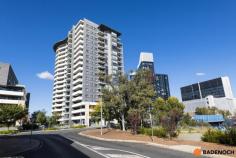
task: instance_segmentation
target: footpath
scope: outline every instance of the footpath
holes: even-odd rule
[[[142,143],[146,145],[150,145],[155,146],[162,148],[181,151],[184,152],[195,154],[199,156],[201,155],[204,156],[216,158],[229,158],[236,157],[236,147],[227,146],[219,144],[203,142],[201,141],[182,140],[176,139],[172,139],[172,140],[155,137],[151,138],[150,136],[140,135],[134,135],[129,132],[125,132],[120,130],[110,129],[103,129],[103,135],[101,135],[100,130],[101,129],[91,129],[93,130],[88,130],[80,132],[79,135],[80,135],[94,139],[102,140],[104,141],[123,142],[138,143]],[[224,150],[229,150],[234,151],[235,154],[231,155],[218,155],[212,154],[202,155],[201,151],[206,150],[219,150],[217,149]]]

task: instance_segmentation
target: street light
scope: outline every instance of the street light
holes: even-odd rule
[[[101,123],[101,135],[103,135],[103,131],[102,130],[103,130],[102,125],[102,120],[103,114],[102,116],[103,111],[102,106],[102,101],[100,101],[101,110],[100,108],[101,114],[101,122],[100,120]]]
[[[151,110],[151,106],[149,104],[149,111],[150,121],[152,133],[151,139],[152,137],[152,143],[153,141],[153,124]]]

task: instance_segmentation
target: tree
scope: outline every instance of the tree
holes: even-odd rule
[[[54,125],[58,125],[59,124],[58,120],[60,117],[58,113],[53,113],[52,116],[48,117],[47,121],[49,126],[49,127],[53,127]]]
[[[39,123],[41,125],[46,125],[47,121],[46,112],[44,111],[39,111],[36,116],[36,123]]]
[[[162,100],[164,99],[158,98],[154,103],[153,113],[155,117],[162,126],[164,128],[165,128],[169,136],[172,137],[176,135],[176,131],[178,123],[183,115],[184,113],[184,105],[178,101],[178,99],[174,97],[170,97],[167,101]]]
[[[0,123],[6,125],[8,127],[8,131],[10,126],[15,124],[16,121],[21,119],[25,117],[27,114],[27,110],[25,109],[20,105],[0,105]]]
[[[93,109],[93,111],[91,113],[91,121],[96,122],[97,122],[101,121],[101,106],[103,106],[103,110],[102,111],[103,111],[102,116],[103,114],[103,119],[106,121],[108,121],[110,118],[108,111],[109,112],[108,106],[104,106],[103,104],[105,103],[99,102],[98,102]]]
[[[137,109],[135,109],[131,108],[130,110],[129,108],[128,114],[128,118],[131,125],[131,130],[133,134],[137,134],[138,125],[140,122],[141,117],[140,116],[140,111]]]
[[[140,111],[140,118],[141,116],[140,122],[142,128],[143,121],[148,117],[150,109],[152,109],[152,105],[155,95],[156,95],[155,92],[153,84],[153,78],[152,74],[150,70],[139,70],[134,77],[134,79],[130,81],[130,86],[129,88],[131,92],[130,93],[130,104],[129,106]]]
[[[189,114],[190,113],[186,113],[186,115],[185,113],[181,119],[180,124],[182,126],[196,126],[197,124],[198,123],[194,120],[192,118]]]

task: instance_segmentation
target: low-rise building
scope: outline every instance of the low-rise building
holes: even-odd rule
[[[14,72],[10,64],[2,63],[0,63],[0,106],[4,104],[11,104],[18,105],[22,106],[27,109],[29,108],[29,105],[30,93],[27,93],[24,85],[19,85],[18,81]]]

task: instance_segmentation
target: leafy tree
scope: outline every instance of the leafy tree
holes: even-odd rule
[[[129,108],[128,114],[128,118],[131,125],[131,129],[133,134],[137,134],[138,125],[140,121],[141,117],[140,116],[140,111],[137,109],[135,109],[131,108],[130,110]]]
[[[10,126],[15,124],[16,121],[21,119],[25,117],[27,114],[27,110],[22,107],[23,106],[17,105],[0,105],[0,123],[6,125],[8,127],[8,131]]]
[[[197,124],[198,123],[194,120],[193,120],[191,116],[187,113],[186,115],[185,113],[181,119],[180,124],[182,126],[196,126]]]
[[[54,127],[52,126],[57,125],[60,123],[58,121],[60,117],[58,113],[53,113],[52,116],[48,117],[47,121],[49,126],[50,127]]]
[[[153,84],[153,78],[152,74],[150,70],[139,70],[134,77],[134,79],[130,81],[130,87],[129,87],[131,92],[130,99],[130,104],[129,106],[140,111],[140,118],[141,116],[140,123],[142,127],[142,122],[148,117],[150,109],[152,109],[153,101],[156,94],[155,93],[154,87]]]
[[[110,107],[102,105],[105,103],[99,102],[98,101],[97,106],[96,104],[93,110],[91,113],[91,121],[97,122],[101,121],[101,105],[103,109],[102,112],[103,110],[102,116],[103,114],[103,120],[104,118],[105,122],[109,120],[110,118],[109,113],[107,112],[109,112],[108,108]]]
[[[36,123],[39,123],[41,125],[46,125],[47,121],[46,112],[44,111],[39,111],[36,116]]]
[[[170,97],[167,101],[162,100],[164,99],[158,98],[154,103],[154,107],[152,112],[162,127],[165,128],[165,129],[170,137],[176,136],[176,131],[178,123],[183,115],[184,113],[184,105],[178,101],[178,99],[174,97]]]

